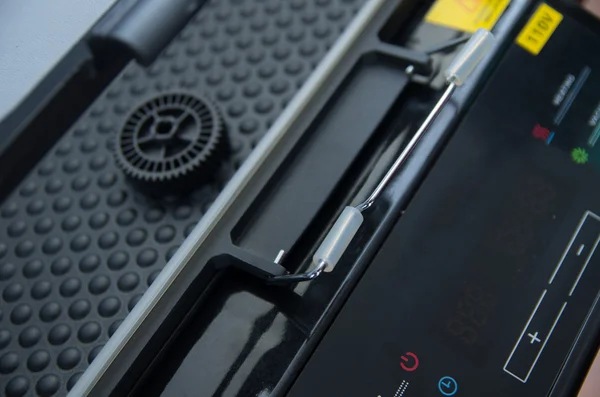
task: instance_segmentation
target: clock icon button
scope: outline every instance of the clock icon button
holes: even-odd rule
[[[457,393],[458,389],[458,385],[455,379],[449,376],[444,376],[439,380],[438,384],[438,388],[441,394],[445,396],[453,396]]]

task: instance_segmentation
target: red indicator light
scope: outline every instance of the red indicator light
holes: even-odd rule
[[[539,124],[536,124],[533,129],[532,134],[536,139],[540,139],[541,140],[546,141],[549,139],[551,132],[548,128],[543,127]]]

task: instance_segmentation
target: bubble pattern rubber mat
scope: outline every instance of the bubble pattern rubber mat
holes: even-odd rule
[[[0,393],[9,397],[28,395],[38,396],[65,395],[114,332],[209,206],[225,183],[240,165],[306,79],[362,5],[363,0],[214,0],[204,6],[156,61],[147,69],[131,63],[45,156],[0,207]],[[160,200],[150,199],[129,183],[115,163],[110,146],[116,132],[120,130],[137,107],[166,93],[177,92],[209,98],[220,111],[225,125],[231,150],[214,183],[202,186],[186,197],[168,197]]]

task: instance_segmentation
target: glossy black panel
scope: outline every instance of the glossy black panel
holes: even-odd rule
[[[306,336],[275,305],[275,301],[283,299],[292,302],[300,300],[290,291],[277,288],[266,289],[258,282],[250,282],[240,273],[225,275],[215,287],[217,291],[211,295],[211,304],[203,307],[201,315],[195,315],[170,347],[163,359],[160,371],[155,371],[151,379],[135,392],[140,396],[150,396],[221,395],[258,396],[269,392],[285,370],[291,352],[297,349]],[[282,363],[279,367],[272,365],[273,360]]]
[[[600,262],[600,193],[596,141],[600,132],[598,117],[600,61],[589,49],[600,45],[599,37],[581,25],[562,8],[557,7],[563,18],[539,54],[528,51],[525,45],[512,44],[481,94],[475,101],[440,158],[356,288],[289,394],[291,397],[344,395],[387,396],[546,396],[552,393],[561,373],[571,374],[567,382],[572,390],[580,379],[570,368],[579,368],[589,358],[575,347],[597,341],[598,323],[593,321],[599,294]],[[564,391],[553,395],[571,395]]]

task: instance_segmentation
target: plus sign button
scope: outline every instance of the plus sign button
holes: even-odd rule
[[[445,396],[453,396],[457,393],[458,389],[458,387],[457,383],[455,379],[449,376],[445,376],[439,380],[438,384],[438,388],[441,394]]]

